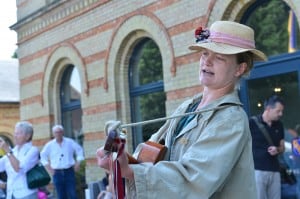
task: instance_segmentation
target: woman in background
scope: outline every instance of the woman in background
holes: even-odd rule
[[[33,129],[32,124],[26,121],[22,121],[15,124],[14,141],[15,147],[11,148],[9,144],[2,139],[0,139],[0,148],[4,150],[6,154],[0,160],[0,172],[6,171],[7,175],[7,199],[37,199],[37,189],[29,189],[27,183],[26,172],[32,168],[38,163],[39,159],[39,151],[37,147],[33,146],[31,142],[33,135]]]

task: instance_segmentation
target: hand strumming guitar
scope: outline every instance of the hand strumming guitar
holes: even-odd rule
[[[111,151],[108,151],[103,148],[107,147],[108,146],[104,146],[102,147],[97,150],[97,161],[99,166],[104,169],[108,172],[110,171],[111,163],[112,163],[113,153],[110,152],[116,152],[119,151],[120,147],[123,147],[121,151],[120,152],[118,159],[120,165],[122,177],[126,178],[130,180],[134,179],[133,173],[129,165],[127,154],[125,147],[119,144],[111,143],[110,148]],[[105,132],[108,137],[110,132],[114,132],[119,135],[123,134],[122,133],[120,129],[121,122],[119,121],[108,121],[105,125]]]
[[[134,157],[125,151],[126,133],[124,130],[121,130],[121,123],[118,121],[108,121],[105,126],[105,130],[107,137],[104,147],[99,149],[97,152],[98,162],[99,166],[107,170],[111,167],[112,160],[118,159],[122,171],[122,176],[132,180],[133,174],[131,168],[130,170],[129,164],[136,164],[144,162],[149,162],[155,164],[159,161],[164,159],[165,155],[167,151],[167,147],[163,144],[154,142],[149,140],[145,142],[140,144],[137,156],[138,157]]]

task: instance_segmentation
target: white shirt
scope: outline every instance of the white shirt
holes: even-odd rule
[[[27,185],[26,174],[26,172],[32,168],[38,163],[39,159],[39,151],[37,147],[33,146],[31,142],[27,142],[29,143],[24,144],[20,149],[18,145],[17,145],[12,149],[14,156],[19,160],[20,164],[19,166],[20,168],[19,172],[16,172],[13,168],[10,162],[10,161],[6,155],[1,158],[0,161],[0,172],[5,171],[6,171],[7,175],[7,198],[9,199],[12,197],[12,193],[16,198],[21,198],[29,195],[35,192],[37,192],[37,189],[29,189]]]
[[[74,155],[76,155],[76,158],[77,162],[84,160],[83,151],[82,147],[72,139],[65,137],[64,136],[61,144],[60,144],[54,139],[48,142],[42,150],[41,153],[41,163],[44,165],[48,165],[50,161],[50,164],[51,168],[56,169],[66,169],[71,167],[74,166],[75,162]]]

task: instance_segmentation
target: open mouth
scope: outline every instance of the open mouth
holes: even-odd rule
[[[203,69],[202,72],[204,74],[214,75],[214,73],[208,70]]]

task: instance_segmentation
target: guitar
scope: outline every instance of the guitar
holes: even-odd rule
[[[154,164],[163,159],[167,150],[167,149],[164,145],[148,141],[141,144],[141,149],[137,159],[127,153],[128,161],[129,164],[138,164],[144,162],[151,162]],[[116,130],[109,130],[104,147],[104,150],[108,153],[116,152],[118,157],[124,148],[126,142],[125,137],[126,132],[122,130],[121,132]],[[112,166],[111,164],[110,169],[113,175],[113,189],[116,194],[116,198],[121,199],[127,198],[125,196],[124,185],[122,179],[121,168],[118,160],[114,160]]]
[[[131,155],[127,153],[129,164],[136,164],[144,162],[150,162],[154,163],[154,164],[163,159],[166,153],[167,149],[167,147],[161,144],[155,142],[149,141],[145,141],[147,142],[141,143],[141,149],[139,154],[137,158],[135,158]],[[124,143],[125,143],[125,135],[122,131],[121,135],[115,130],[113,130],[109,132],[103,149],[109,153],[114,152],[118,152],[119,146],[119,144]]]

